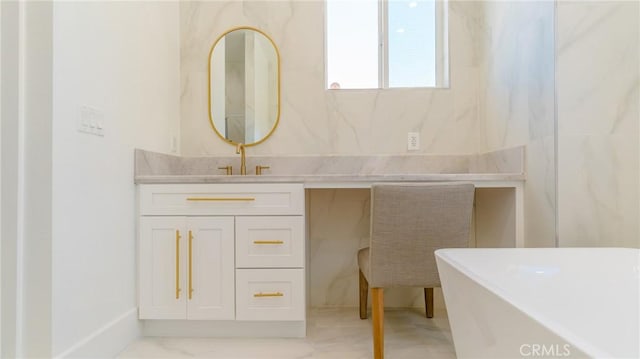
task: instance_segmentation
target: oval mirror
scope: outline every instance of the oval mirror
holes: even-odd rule
[[[238,27],[230,30],[221,35],[212,46],[209,56],[209,116],[214,131],[224,140],[235,145],[241,143],[247,146],[255,145],[267,139],[278,125],[280,111],[280,89],[279,72],[280,62],[278,50],[270,37],[258,29],[247,27]]]

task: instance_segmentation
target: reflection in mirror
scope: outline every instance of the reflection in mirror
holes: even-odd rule
[[[279,54],[271,39],[259,30],[245,27],[230,30],[221,36],[212,47],[209,60],[209,105],[210,119],[216,133],[227,141],[234,144],[243,143],[249,146],[257,144],[265,140],[277,126],[279,115]]]

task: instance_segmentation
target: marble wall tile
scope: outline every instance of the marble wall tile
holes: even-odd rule
[[[524,199],[525,207],[525,247],[555,247],[557,234],[556,211],[557,206],[556,193],[556,165],[555,136],[551,135],[528,143],[525,155],[525,160],[527,168],[527,180],[525,184]]]
[[[485,128],[485,146],[490,149],[514,146],[554,134],[554,2],[525,2],[484,2],[485,39],[485,55],[481,74],[483,86],[486,90],[481,93],[483,107],[481,113],[482,123]]]
[[[134,176],[147,175],[157,175],[178,174],[182,171],[181,166],[182,158],[178,156],[170,155],[137,149],[134,150]]]
[[[527,180],[525,184],[525,242],[527,246],[554,246],[556,237],[555,134],[554,96],[555,76],[554,3],[549,1],[490,1],[482,2],[483,22],[481,27],[484,52],[481,61],[480,81],[482,90],[480,94],[480,147],[487,151],[520,145],[526,145],[525,157]]]
[[[272,138],[256,147],[255,154],[389,154],[406,153],[406,132],[420,132],[422,136],[422,153],[469,154],[477,151],[478,46],[475,32],[479,24],[476,2],[452,2],[450,10],[450,60],[452,79],[450,89],[410,89],[326,91],[324,81],[324,1],[284,1],[241,1],[181,2],[181,24],[182,48],[181,52],[182,104],[181,153],[188,156],[217,155],[228,153],[231,149],[215,135],[209,125],[207,103],[207,61],[209,49],[218,36],[229,28],[240,25],[254,26],[263,30],[273,38],[281,53],[281,114],[280,123]]]
[[[640,194],[638,188],[638,174],[640,170],[638,166],[638,138],[636,134],[622,135],[559,135],[559,162],[561,166],[558,179],[559,195],[558,201],[559,209],[559,245],[565,247],[610,247],[614,246],[629,247],[640,247],[638,215],[638,201]]]
[[[469,154],[478,152],[478,62],[480,57],[476,31],[480,23],[477,2],[451,2],[450,17],[450,43],[451,89],[328,91],[324,89],[324,6],[322,1],[293,1],[265,2],[229,1],[225,2],[185,2],[181,4],[182,52],[182,131],[181,154],[188,156],[233,155],[233,148],[222,142],[211,130],[208,120],[206,94],[206,60],[209,48],[217,36],[228,28],[242,24],[261,28],[273,38],[282,55],[281,86],[281,116],[279,126],[268,141],[248,150],[250,161],[261,155],[297,155],[354,154],[373,155],[406,153],[406,132],[420,132],[422,153],[435,154]],[[312,190],[310,194],[311,306],[356,306],[358,283],[355,253],[368,241],[368,190]],[[340,171],[374,173],[382,168],[390,172],[415,172],[417,167],[395,158],[379,157],[376,163],[362,163],[352,158],[342,159],[346,167],[341,166],[335,158],[317,162],[290,158],[290,164],[279,167],[282,162],[272,161],[272,173],[289,170],[294,165],[296,169],[312,173],[334,173]],[[386,303],[391,306],[423,306],[422,291],[418,289],[395,289],[386,294]],[[468,159],[428,159],[419,166],[426,171],[456,172],[468,170]],[[441,295],[436,295],[436,306],[442,307]]]
[[[449,6],[449,17],[450,31],[459,31],[466,34],[463,36],[450,37],[449,45],[451,50],[451,62],[456,68],[463,67],[476,67],[480,65],[485,50],[482,43],[484,22],[483,13],[483,1],[469,0],[455,0],[448,2]],[[450,76],[455,77],[455,73],[453,70]]]
[[[310,212],[309,216],[311,220],[309,230],[310,270],[311,306],[341,306],[347,303],[353,306],[357,305],[358,287],[357,263],[356,258],[358,249],[368,246],[369,234],[370,191],[366,189],[340,190],[329,189],[325,190],[311,190],[309,197]]]
[[[423,154],[474,154],[526,144],[527,181],[525,185],[526,245],[531,246],[555,246],[557,212],[560,245],[640,245],[639,229],[625,218],[639,219],[638,179],[639,85],[638,62],[638,3],[625,1],[556,2],[546,1],[450,1],[451,89],[324,91],[324,9],[321,1],[222,1],[218,2],[184,2],[181,6],[182,44],[182,154],[190,156],[230,155],[228,160],[235,164],[234,149],[221,141],[213,132],[208,121],[206,94],[206,60],[210,46],[220,33],[236,25],[253,25],[272,35],[282,54],[282,121],[272,138],[248,152],[258,160],[274,161],[279,172],[296,165],[312,173],[339,173],[344,170],[372,173],[383,165],[346,158],[344,168],[336,158],[303,166],[298,158],[281,167],[275,159],[284,154],[304,155],[353,154],[373,155],[406,153],[406,132],[420,132]],[[311,246],[317,249],[312,268],[339,261],[335,271],[322,278],[311,278],[322,288],[315,305],[356,305],[357,273],[347,258],[357,251],[352,242],[331,242],[332,238],[361,238],[364,229],[351,227],[364,208],[367,195],[357,190],[313,191],[311,209],[315,216]],[[480,156],[467,164],[475,172],[481,167],[501,168],[506,164]],[[330,207],[344,206],[353,206],[352,215],[339,218],[318,214]],[[460,163],[425,164],[425,170],[459,170]],[[398,303],[421,305],[420,293],[401,294]],[[557,86],[558,121],[554,119],[554,93]],[[404,162],[398,162],[394,170],[405,171]],[[556,124],[561,136],[556,139]],[[202,171],[211,168],[201,163]]]
[[[472,156],[469,165],[469,172],[472,173],[480,172],[489,173],[525,173],[525,146],[518,146],[512,148],[497,150],[483,153]]]
[[[558,131],[564,134],[638,134],[638,99],[640,95],[639,62],[639,45],[640,39],[638,1],[611,1],[577,2],[559,1],[558,6],[558,108],[559,116]]]
[[[640,247],[638,184],[640,179],[639,167],[640,72],[640,3],[628,1],[570,2],[560,0],[557,7],[557,58],[558,144],[558,225],[560,246],[625,246]]]

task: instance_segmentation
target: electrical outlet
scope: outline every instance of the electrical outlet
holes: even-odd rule
[[[408,135],[407,150],[412,151],[419,150],[420,148],[420,134],[417,132],[409,132]]]

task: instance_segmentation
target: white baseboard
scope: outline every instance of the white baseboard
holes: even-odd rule
[[[136,307],[115,318],[102,327],[87,336],[60,354],[56,355],[55,358],[113,358],[124,349],[127,345],[140,336],[141,330],[141,325],[137,315],[137,307]]]
[[[207,337],[230,338],[240,337],[265,338],[273,337],[282,338],[302,338],[306,336],[306,321],[220,321],[198,320],[142,320],[143,324],[142,335],[146,337]]]

